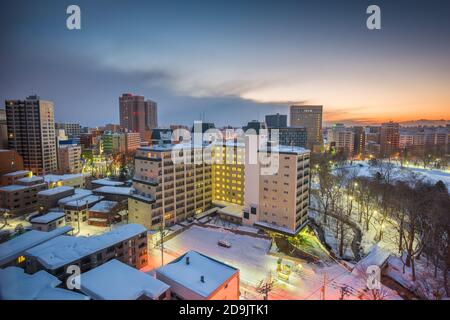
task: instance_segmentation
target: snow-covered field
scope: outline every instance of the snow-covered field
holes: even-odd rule
[[[170,256],[178,256],[189,250],[195,250],[218,260],[239,268],[242,287],[255,288],[261,280],[266,279],[270,272],[275,279],[278,256],[269,255],[270,240],[244,235],[237,234],[221,228],[214,228],[193,226],[163,244]],[[320,299],[321,289],[325,278],[326,284],[326,299],[338,299],[342,286],[348,286],[351,293],[346,299],[356,299],[360,294],[365,295],[366,281],[364,276],[354,275],[341,265],[337,263],[326,266],[315,265],[302,260],[288,260],[290,264],[295,265],[294,271],[291,275],[288,283],[280,280],[276,281],[274,289],[270,294],[270,299]],[[224,248],[217,245],[218,240],[225,240],[232,244],[231,248]],[[399,297],[394,293],[389,291],[388,299],[394,299]],[[158,248],[153,251],[154,257],[158,256]],[[284,262],[289,259],[283,258]]]

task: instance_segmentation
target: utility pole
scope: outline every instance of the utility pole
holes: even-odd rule
[[[266,281],[262,280],[261,281],[256,289],[256,290],[258,293],[263,295],[263,299],[266,300],[268,300],[269,291],[270,293],[273,289],[274,283],[271,276],[271,274],[269,271],[268,278]]]
[[[326,288],[327,278],[327,274],[324,274],[323,283],[322,290],[321,288],[322,294],[322,300],[326,300]]]

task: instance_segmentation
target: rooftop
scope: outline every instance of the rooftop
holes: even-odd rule
[[[44,271],[40,271],[31,275],[25,274],[23,269],[16,267],[9,267],[4,269],[0,269],[0,300],[88,300],[89,298],[81,294],[68,290],[57,288],[62,282],[52,275]]]
[[[38,176],[34,176],[30,177],[27,177],[21,178],[16,181],[20,182],[25,183],[38,182],[42,182],[40,181],[44,182],[43,178]]]
[[[119,203],[115,201],[111,201],[105,200],[97,203],[92,207],[91,206],[90,211],[101,212],[107,213],[111,212],[117,205]]]
[[[69,180],[73,179],[80,178],[84,177],[84,174],[83,174],[79,173],[81,174],[72,174],[56,175],[52,174],[46,175],[44,177],[45,182],[50,183],[52,183],[60,181]]]
[[[86,206],[87,204],[88,207],[104,199],[104,197],[103,196],[93,195],[89,195],[78,199],[67,202],[64,203],[64,207],[79,207]]]
[[[100,300],[135,300],[144,295],[152,299],[158,299],[159,296],[169,289],[168,285],[143,272],[129,266],[115,259],[104,264],[81,275],[81,291],[93,299]]]
[[[38,192],[39,197],[40,196],[50,196],[66,192],[70,190],[74,190],[74,188],[69,186],[59,186],[61,187],[57,187],[50,189],[45,190]]]
[[[34,218],[29,222],[33,223],[46,224],[61,218],[65,216],[65,213],[63,212],[50,212],[48,213]]]
[[[20,176],[26,174],[30,174],[30,171],[26,170],[21,170],[13,172],[12,172],[2,175],[7,177],[12,176],[10,177],[16,176]]]
[[[176,282],[184,287],[189,289],[204,297],[209,297],[213,292],[238,271],[239,270],[219,261],[206,256],[194,251],[188,251],[188,252],[164,266],[159,268],[156,272],[169,279]],[[204,282],[200,281],[202,276],[204,277]],[[189,264],[185,261],[189,257]]]
[[[92,183],[95,184],[105,186],[123,186],[124,184],[124,182],[116,181],[106,178],[102,179],[93,180]]]
[[[29,231],[10,240],[6,242],[0,244],[0,265],[5,264],[15,259],[19,256],[25,251],[44,242],[69,232],[73,229],[69,226],[65,226],[54,230],[49,232],[45,232],[34,230]]]
[[[69,202],[81,199],[90,195],[92,195],[92,191],[85,189],[75,189],[75,194],[61,199],[58,201],[58,205],[64,205],[68,203]]]
[[[142,225],[136,224],[127,224],[118,227],[106,233],[100,235],[87,237],[59,236],[38,246],[26,251],[25,255],[37,258],[39,262],[47,268],[53,270],[98,251],[116,244],[122,241],[126,240],[146,231],[146,230]]]
[[[108,186],[104,186],[93,190],[96,192],[109,194],[126,195],[130,195],[132,191],[132,188],[130,187],[118,187]]]

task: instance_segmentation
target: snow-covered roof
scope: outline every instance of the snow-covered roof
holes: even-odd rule
[[[112,210],[117,206],[118,202],[114,201],[111,201],[105,200],[97,203],[92,207],[91,206],[90,211],[101,212],[108,213]]]
[[[70,190],[74,190],[74,188],[69,186],[59,186],[61,187],[57,187],[50,189],[44,190],[37,193],[40,196],[51,196],[56,195],[60,193],[66,192]]]
[[[50,183],[67,180],[68,180],[85,177],[83,176],[85,175],[81,173],[79,174],[72,174],[56,175],[52,174],[46,175],[44,175],[44,178],[45,182]]]
[[[368,267],[373,265],[377,266],[381,268],[385,263],[388,259],[391,253],[381,248],[376,244],[374,245],[373,245],[366,257],[360,260],[354,268],[352,273],[365,273]]]
[[[123,186],[125,182],[115,181],[108,178],[103,178],[105,179],[101,179],[93,180],[92,183],[95,184],[105,186]]]
[[[5,264],[15,259],[19,256],[25,251],[44,242],[66,233],[72,230],[72,227],[64,226],[65,227],[58,228],[49,232],[45,232],[34,230],[29,231],[10,240],[6,242],[0,244],[0,266]]]
[[[230,216],[240,218],[244,217],[243,216],[243,206],[235,204],[230,204],[223,208],[221,208],[217,211],[220,213]]]
[[[96,300],[135,300],[144,295],[152,299],[158,299],[159,296],[169,289],[169,286],[163,282],[147,274],[125,264],[114,259],[81,275],[81,291],[85,294]]]
[[[63,212],[49,212],[49,213],[37,217],[32,219],[30,222],[33,223],[46,224],[61,218],[65,216],[65,213]]]
[[[92,195],[92,191],[85,189],[75,189],[75,194],[61,199],[58,201],[58,205],[64,205],[68,203],[69,202],[81,199],[90,195]]]
[[[0,269],[0,300],[88,300],[88,297],[78,293],[56,287],[62,283],[56,277],[44,271],[40,271],[31,275],[25,274],[23,269],[16,267],[9,267],[4,269]]]
[[[286,227],[281,226],[266,222],[260,221],[258,221],[254,223],[254,225],[259,227],[264,228],[275,231],[285,234],[290,235],[296,235],[302,226],[298,227],[297,231]]]
[[[44,182],[43,178],[38,176],[33,176],[31,177],[26,177],[18,179],[17,181],[23,183],[40,182]]]
[[[30,174],[30,171],[26,170],[18,170],[20,171],[16,171],[5,174],[3,176],[9,177],[20,176],[26,174]]]
[[[64,206],[67,207],[80,207],[88,205],[88,207],[94,203],[95,203],[105,198],[103,196],[93,195],[89,195],[84,197],[83,197],[76,200],[73,200],[65,203]]]
[[[17,191],[29,188],[31,186],[19,185],[9,185],[1,187],[0,186],[0,191],[11,192]]]
[[[118,227],[106,233],[100,235],[88,237],[60,236],[24,252],[26,256],[37,258],[39,262],[47,268],[53,270],[60,267],[103,249],[111,246],[123,241],[131,238],[141,233],[146,232],[146,230],[142,225],[136,224],[127,224]]]
[[[156,270],[156,274],[159,274],[204,297],[208,297],[227,280],[231,278],[234,274],[238,272],[238,269],[199,253],[195,251],[188,251],[188,252],[164,266]],[[204,277],[204,282],[200,281],[202,276]],[[189,264],[185,261],[189,257]]]
[[[108,186],[104,186],[93,190],[96,192],[109,194],[126,195],[130,195],[132,191],[132,188],[130,187],[118,187]]]

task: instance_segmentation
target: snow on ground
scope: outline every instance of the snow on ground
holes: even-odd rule
[[[246,296],[261,298],[254,290],[260,281],[266,279],[270,272],[275,279],[278,256],[269,255],[271,241],[267,239],[245,235],[241,235],[221,228],[216,228],[193,226],[180,234],[164,243],[164,247],[167,253],[164,258],[166,263],[190,250],[194,250],[240,269],[241,286]],[[338,299],[343,283],[351,287],[351,294],[345,299],[356,299],[359,295],[363,294],[366,287],[366,281],[364,277],[353,275],[343,266],[337,263],[327,266],[322,266],[308,263],[302,260],[284,257],[283,262],[287,261],[294,266],[294,270],[290,276],[289,283],[277,279],[274,288],[270,295],[270,299],[319,299],[322,285],[325,277],[327,282],[327,299]],[[160,261],[160,248],[151,250],[150,260],[156,262]],[[218,240],[225,240],[231,244],[231,248],[224,248],[217,245]],[[390,292],[388,299],[399,298],[396,294]]]

